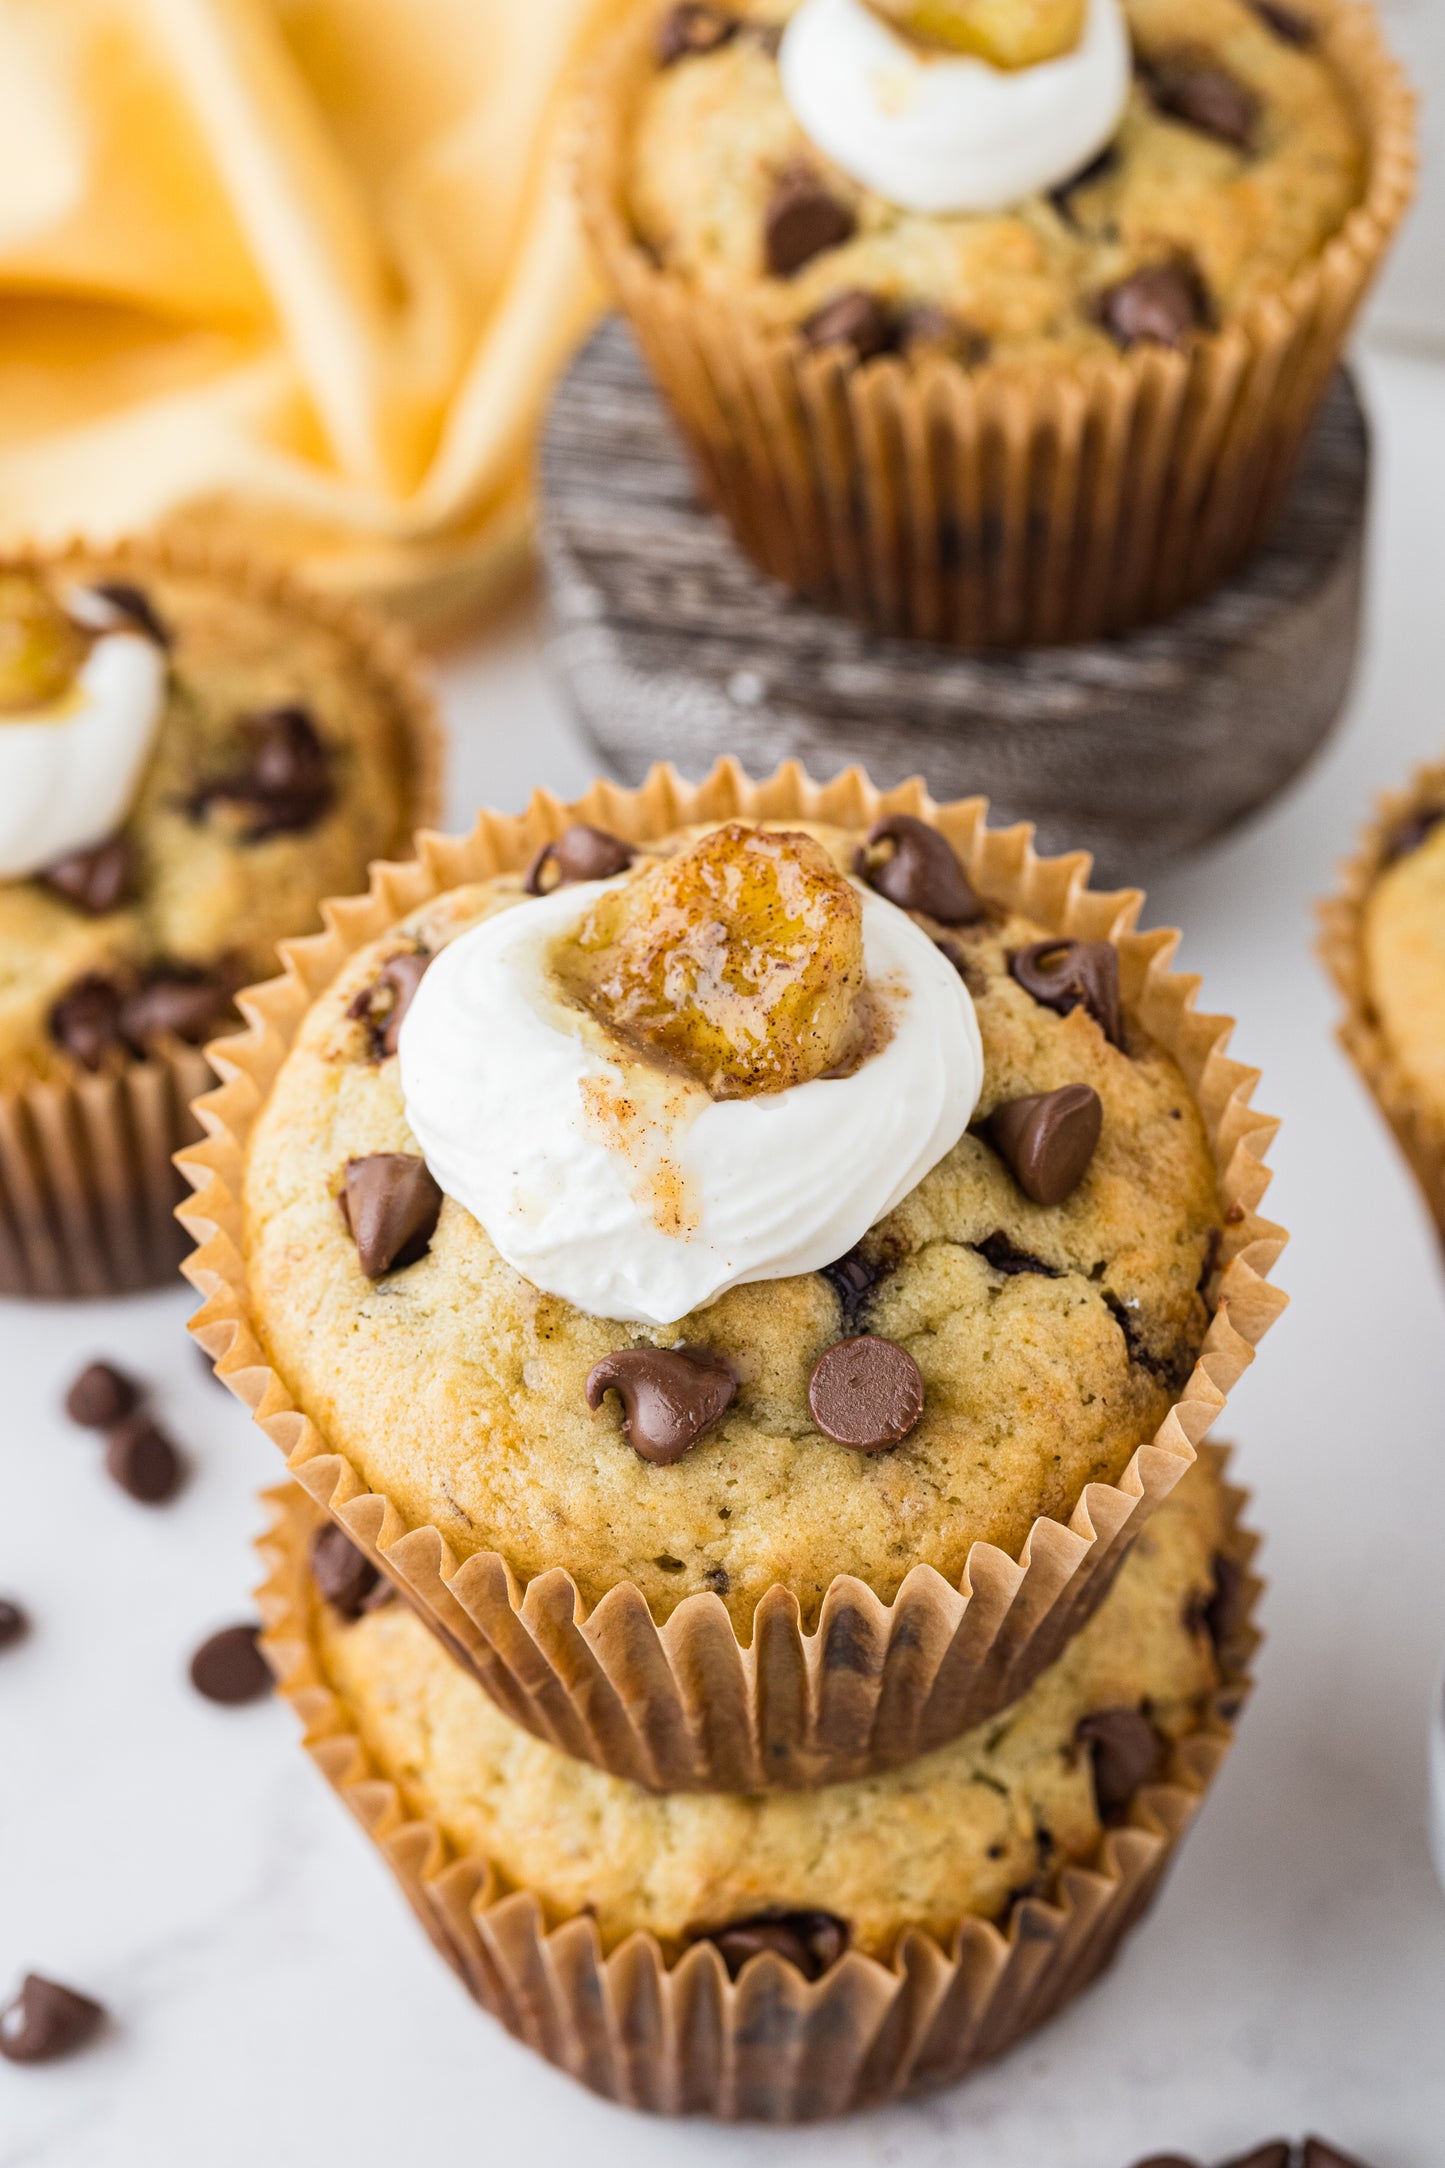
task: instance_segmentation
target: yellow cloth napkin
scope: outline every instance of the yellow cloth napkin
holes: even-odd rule
[[[572,73],[630,0],[0,0],[0,541],[118,533],[159,523],[230,534],[288,556],[325,583],[391,600],[425,623],[453,615],[500,578],[526,545],[531,444],[550,382],[598,301],[573,216],[563,143]]]

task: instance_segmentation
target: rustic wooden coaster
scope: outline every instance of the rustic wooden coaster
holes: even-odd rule
[[[701,498],[689,459],[624,325],[612,319],[586,344],[557,392],[542,448],[543,548],[550,593],[549,644],[585,728],[620,779],[635,785],[659,757],[697,779],[725,752],[758,774],[795,755],[820,779],[857,760],[884,786],[920,772],[940,799],[984,792],[1002,817],[1035,820],[1044,851],[1088,846],[1102,881],[1132,879],[1219,836],[1280,793],[1325,741],[1347,700],[1358,649],[1369,459],[1368,428],[1351,378],[1336,378],[1275,538],[1239,579],[1169,624],[1118,640],[1008,655],[969,655],[931,644],[876,637],[789,594],[755,569]]]

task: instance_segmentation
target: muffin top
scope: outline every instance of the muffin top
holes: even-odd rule
[[[1362,932],[1367,996],[1402,1081],[1445,1134],[1445,790],[1441,791],[1438,804],[1427,798],[1405,816],[1388,843],[1385,862],[1365,901]]]
[[[635,1931],[653,1932],[670,1951],[711,1931],[732,1963],[756,1949],[759,1917],[791,1915],[805,1970],[819,1968],[848,1945],[885,1959],[903,1930],[924,1928],[946,1943],[963,1917],[1000,1918],[1022,1894],[1053,1895],[1061,1868],[1092,1858],[1105,1826],[1125,1819],[1139,1785],[1168,1775],[1171,1744],[1199,1727],[1222,1675],[1218,1645],[1237,1660],[1245,1583],[1229,1547],[1226,1501],[1210,1461],[1190,1471],[1140,1535],[1105,1603],[1060,1659],[1005,1713],[898,1771],[813,1791],[762,1796],[652,1794],[545,1745],[504,1716],[401,1601],[377,1602],[385,1587],[353,1552],[354,1574],[337,1570],[346,1539],[330,1525],[318,1532],[320,1577],[345,1608],[312,1597],[311,1636],[323,1671],[379,1771],[398,1785],[411,1812],[434,1819],[458,1854],[490,1860],[505,1881],[536,1892],[555,1921],[590,1911],[608,1948]]]
[[[376,637],[282,583],[175,563],[76,555],[49,565],[0,567],[0,1081],[101,1071],[171,1035],[200,1043],[224,1020],[237,987],[274,972],[276,941],[314,928],[321,898],[360,886],[370,860],[400,850],[424,813],[424,754],[414,726],[419,696],[395,667],[384,673]]]
[[[1024,363],[1110,353],[1142,341],[1181,346],[1281,288],[1322,250],[1361,198],[1365,161],[1348,91],[1319,47],[1309,13],[1269,0],[1124,0],[1113,58],[1108,27],[1122,0],[1012,11],[1051,40],[1032,63],[990,65],[988,9],[960,0],[730,0],[727,6],[676,7],[661,19],[654,72],[638,103],[627,166],[627,202],[637,237],[664,271],[746,310],[761,328],[800,331],[813,345],[851,347],[862,360],[885,351]],[[960,144],[985,146],[956,173]]]
[[[769,1586],[792,1589],[810,1626],[835,1575],[855,1574],[889,1602],[914,1564],[929,1563],[956,1586],[975,1541],[1017,1552],[1039,1514],[1066,1519],[1089,1481],[1116,1481],[1184,1388],[1207,1328],[1221,1210],[1208,1132],[1183,1073],[1119,1000],[1117,952],[1107,943],[1074,943],[971,892],[942,836],[909,817],[890,816],[861,853],[858,834],[810,823],[689,830],[647,847],[573,828],[531,870],[444,894],[356,953],[311,1008],[251,1133],[243,1182],[244,1247],[251,1321],[296,1404],[411,1525],[436,1525],[459,1555],[498,1550],[521,1580],[565,1566],[589,1604],[630,1580],[662,1620],[691,1593],[715,1592],[742,1630]],[[534,963],[521,1015],[491,997],[505,961]],[[590,1033],[612,1051],[579,1075]],[[665,1302],[680,1287],[704,1289],[690,1309]]]

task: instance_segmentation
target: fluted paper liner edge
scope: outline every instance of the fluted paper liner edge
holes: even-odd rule
[[[1415,99],[1363,0],[1312,0],[1321,46],[1355,100],[1368,151],[1365,194],[1318,256],[1282,288],[1179,351],[1153,346],[1045,366],[884,357],[859,366],[846,349],[810,350],[799,335],[764,331],[728,296],[709,296],[661,270],[633,233],[626,205],[626,151],[635,99],[653,69],[654,10],[632,20],[597,63],[574,124],[580,202],[595,249],[700,468],[706,489],[751,557],[785,585],[884,632],[979,648],[1091,640],[1165,618],[1234,574],[1272,530],[1354,318],[1416,189]]]
[[[102,1297],[161,1285],[177,1273],[188,1245],[173,1215],[184,1185],[177,1177],[172,1156],[200,1134],[189,1105],[216,1080],[201,1050],[170,1040],[143,1059],[124,1057],[100,1074],[20,1082],[0,1092],[0,1296]],[[413,784],[405,830],[434,819],[440,810],[441,733],[432,697],[407,636],[351,603],[314,592],[292,574],[223,548],[161,540],[76,541],[53,547],[0,552],[0,573],[29,566],[48,573],[82,561],[138,581],[170,575],[208,578],[324,626],[341,636],[393,706],[412,748]]]
[[[1321,906],[1319,952],[1345,1003],[1345,1012],[1338,1028],[1338,1038],[1389,1124],[1417,1180],[1442,1238],[1445,1242],[1445,1122],[1425,1104],[1394,1055],[1370,1000],[1363,944],[1363,921],[1369,894],[1389,862],[1390,839],[1403,821],[1416,811],[1445,804],[1445,762],[1422,767],[1404,789],[1383,795],[1353,857],[1343,866],[1339,891]]]
[[[814,1985],[772,1954],[753,1961],[733,1984],[712,1944],[699,1943],[671,1959],[654,1937],[638,1932],[607,1953],[591,1917],[550,1918],[536,1894],[506,1884],[484,1857],[456,1855],[433,1820],[413,1814],[396,1785],[372,1764],[350,1712],[326,1680],[313,1639],[307,1536],[322,1516],[290,1483],[266,1495],[273,1522],[259,1545],[268,1572],[258,1596],[266,1653],[316,1764],[383,1855],[429,1937],[478,2002],[519,2040],[592,2089],[623,2104],[655,2112],[784,2123],[831,2117],[946,2086],[1008,2050],[1092,1984],[1149,1905],[1230,1749],[1259,1637],[1252,1623],[1262,1585],[1249,1569],[1259,1541],[1241,1525],[1247,1494],[1225,1486],[1228,1526],[1222,1548],[1244,1569],[1248,1616],[1220,1657],[1224,1680],[1193,1731],[1174,1746],[1166,1775],[1137,1794],[1124,1826],[1107,1831],[1093,1861],[1064,1871],[1054,1900],[1018,1899],[1002,1924],[966,1917],[947,1946],[924,1930],[906,1931],[888,1963],[854,1951]],[[1222,1469],[1226,1449],[1204,1448]]]
[[[200,1246],[182,1268],[206,1299],[191,1328],[303,1484],[377,1563],[409,1589],[444,1640],[510,1715],[549,1742],[653,1789],[752,1790],[836,1781],[909,1760],[1016,1698],[1096,1609],[1134,1536],[1185,1470],[1286,1298],[1267,1279],[1286,1237],[1257,1211],[1270,1177],[1263,1158],[1278,1125],[1250,1105],[1259,1074],[1226,1056],[1231,1020],[1194,1013],[1198,979],[1171,970],[1178,933],[1134,930],[1143,892],[1091,892],[1088,854],[1039,858],[1027,826],[990,831],[981,798],[936,806],[918,780],[879,793],[858,769],[819,787],[793,762],[758,784],[727,760],[696,787],[660,765],[635,792],[602,781],[572,806],[541,792],[520,818],[484,811],[467,838],[422,834],[415,862],[376,866],[369,894],[327,906],[327,933],[283,946],[286,975],[239,997],[251,1030],[209,1049],[224,1085],[196,1104],[208,1141],[178,1155],[197,1194],[179,1212]],[[441,891],[524,867],[541,843],[580,818],[639,842],[712,819],[813,819],[861,831],[887,809],[919,814],[947,835],[980,894],[1020,910],[1062,936],[1116,941],[1126,1005],[1177,1060],[1200,1105],[1216,1158],[1224,1222],[1212,1320],[1189,1382],[1154,1436],[1137,1450],[1117,1483],[1087,1485],[1066,1523],[1039,1517],[1017,1560],[991,1544],[975,1544],[958,1588],[929,1565],[914,1566],[890,1605],[849,1575],[829,1585],[815,1633],[803,1633],[797,1597],[776,1585],[760,1598],[745,1647],[718,1596],[689,1595],[659,1627],[635,1583],[619,1584],[588,1614],[573,1578],[559,1567],[522,1585],[495,1550],[459,1560],[436,1527],[415,1527],[330,1444],[269,1365],[246,1300],[241,1179],[249,1130],[312,1002],[354,952]]]

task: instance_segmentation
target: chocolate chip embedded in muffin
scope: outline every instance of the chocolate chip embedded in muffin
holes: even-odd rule
[[[894,344],[913,358],[931,354],[944,356],[967,367],[976,367],[988,360],[992,350],[992,342],[986,334],[954,313],[932,302],[922,301],[909,304],[895,312]]]
[[[1082,1719],[1074,1737],[1090,1754],[1096,1802],[1101,1820],[1108,1821],[1120,1817],[1141,1787],[1155,1777],[1161,1754],[1161,1739],[1149,1719],[1138,1708],[1120,1707],[1098,1711]]]
[[[852,289],[831,299],[801,323],[801,335],[810,346],[819,349],[839,345],[851,346],[859,360],[868,360],[890,350],[897,344],[897,326],[891,311],[879,298],[861,289]]]
[[[873,823],[857,856],[856,870],[878,893],[905,910],[919,912],[946,926],[974,922],[982,916],[985,908],[970,885],[949,843],[938,831],[914,816],[891,814]]]
[[[1187,51],[1153,57],[1142,72],[1152,100],[1160,112],[1246,153],[1254,149],[1261,106],[1255,93],[1236,76],[1207,57]]]
[[[1010,958],[1010,975],[1036,1001],[1064,1017],[1081,1005],[1116,1048],[1125,1048],[1117,950],[1109,942],[1044,941],[1031,944]]]
[[[131,893],[136,871],[134,850],[126,837],[116,837],[85,850],[71,853],[47,867],[37,878],[52,893],[91,916],[103,916],[118,909]]]
[[[1014,1246],[1001,1230],[972,1245],[993,1269],[1006,1277],[1034,1275],[1050,1278],[1061,1277],[1058,1268]]]
[[[1000,1105],[984,1125],[984,1133],[1026,1195],[1038,1204],[1052,1207],[1064,1203],[1076,1190],[1091,1164],[1102,1130],[1102,1102],[1092,1087],[1079,1084],[1061,1087],[1049,1093],[1028,1096]]]
[[[106,2014],[101,2004],[55,1981],[33,1974],[25,1976],[16,1998],[0,2013],[0,2056],[16,2064],[43,2063],[60,2059],[83,2047],[99,2030]]]
[[[232,1009],[232,987],[222,972],[195,967],[158,965],[149,972],[139,987],[123,1001],[121,1016],[121,1033],[133,1050],[142,1054],[155,1038],[171,1036],[196,1045],[210,1037]]]
[[[244,764],[233,773],[201,784],[192,800],[192,813],[199,818],[218,800],[251,810],[252,817],[244,839],[253,843],[314,827],[329,809],[336,795],[331,759],[308,710],[298,705],[287,705],[242,718],[239,727],[245,753]]]
[[[808,1396],[810,1410],[820,1430],[837,1443],[862,1452],[882,1451],[900,1443],[919,1422],[925,1403],[924,1380],[912,1355],[896,1342],[867,1333],[832,1345],[819,1359],[811,1374]]]
[[[1098,322],[1124,348],[1149,342],[1178,349],[1196,332],[1210,328],[1214,315],[1201,274],[1193,264],[1177,259],[1138,270],[1105,291],[1097,302]]]
[[[312,1572],[321,1596],[346,1618],[358,1617],[381,1577],[371,1560],[354,1544],[338,1524],[328,1521],[317,1529],[311,1543],[310,1558]]]
[[[850,207],[835,196],[819,178],[806,168],[793,168],[779,177],[764,217],[764,254],[768,273],[775,278],[789,278],[823,252],[847,243],[856,230],[856,216]]]
[[[773,1952],[796,1966],[808,1982],[816,1981],[842,1957],[850,1940],[848,1924],[831,1914],[819,1911],[763,1914],[707,1932],[702,1939],[711,1941],[721,1954],[731,1978],[736,1979],[749,1960],[765,1952]]]
[[[658,26],[655,50],[658,67],[669,67],[684,59],[717,50],[737,35],[740,25],[738,17],[718,7],[702,4],[683,4],[673,8]]]
[[[139,1404],[142,1396],[141,1389],[133,1379],[108,1362],[96,1361],[88,1365],[77,1377],[68,1391],[64,1405],[70,1420],[85,1428],[107,1429],[131,1414]]]
[[[225,1628],[208,1638],[196,1651],[188,1671],[193,1687],[205,1698],[223,1706],[240,1706],[261,1698],[272,1690],[272,1676],[258,1645],[261,1628],[252,1622]]]
[[[523,883],[527,894],[540,897],[556,887],[615,877],[631,865],[634,854],[632,847],[612,833],[584,823],[575,823],[560,836],[542,846],[534,858]],[[549,884],[549,871],[557,876]]]
[[[1313,47],[1317,41],[1316,25],[1307,15],[1276,0],[1248,0],[1252,12],[1282,41],[1302,51]]]
[[[737,1381],[730,1364],[706,1351],[685,1349],[663,1350],[642,1347],[615,1351],[595,1364],[586,1379],[585,1394],[590,1409],[599,1412],[608,1391],[616,1391],[624,1410],[622,1433],[640,1457],[654,1465],[669,1465],[681,1459],[705,1432],[722,1417],[736,1396]]]
[[[385,1153],[348,1160],[337,1204],[344,1223],[354,1239],[361,1270],[371,1281],[416,1263],[427,1253],[441,1213],[443,1194],[420,1155]]]
[[[88,592],[99,596],[113,607],[119,618],[143,633],[165,652],[173,647],[173,635],[158,613],[148,594],[140,587],[130,582],[118,581],[103,581],[89,585]]]
[[[400,1030],[421,981],[434,958],[427,950],[419,949],[400,953],[386,961],[374,981],[354,998],[346,1013],[349,1019],[365,1023],[368,1029],[373,1060],[388,1059],[398,1051]]]
[[[51,1009],[48,1028],[56,1044],[89,1071],[99,1071],[108,1057],[122,1049],[123,1035],[121,1026],[122,998],[120,989],[102,974],[91,973],[76,981]]]
[[[1072,226],[1077,224],[1071,199],[1075,193],[1109,176],[1119,166],[1119,152],[1117,144],[1111,143],[1067,180],[1048,191],[1049,200],[1066,223]]]
[[[1385,851],[1384,864],[1392,864],[1419,848],[1445,820],[1445,807],[1427,807],[1413,812],[1400,822],[1391,834]]]

